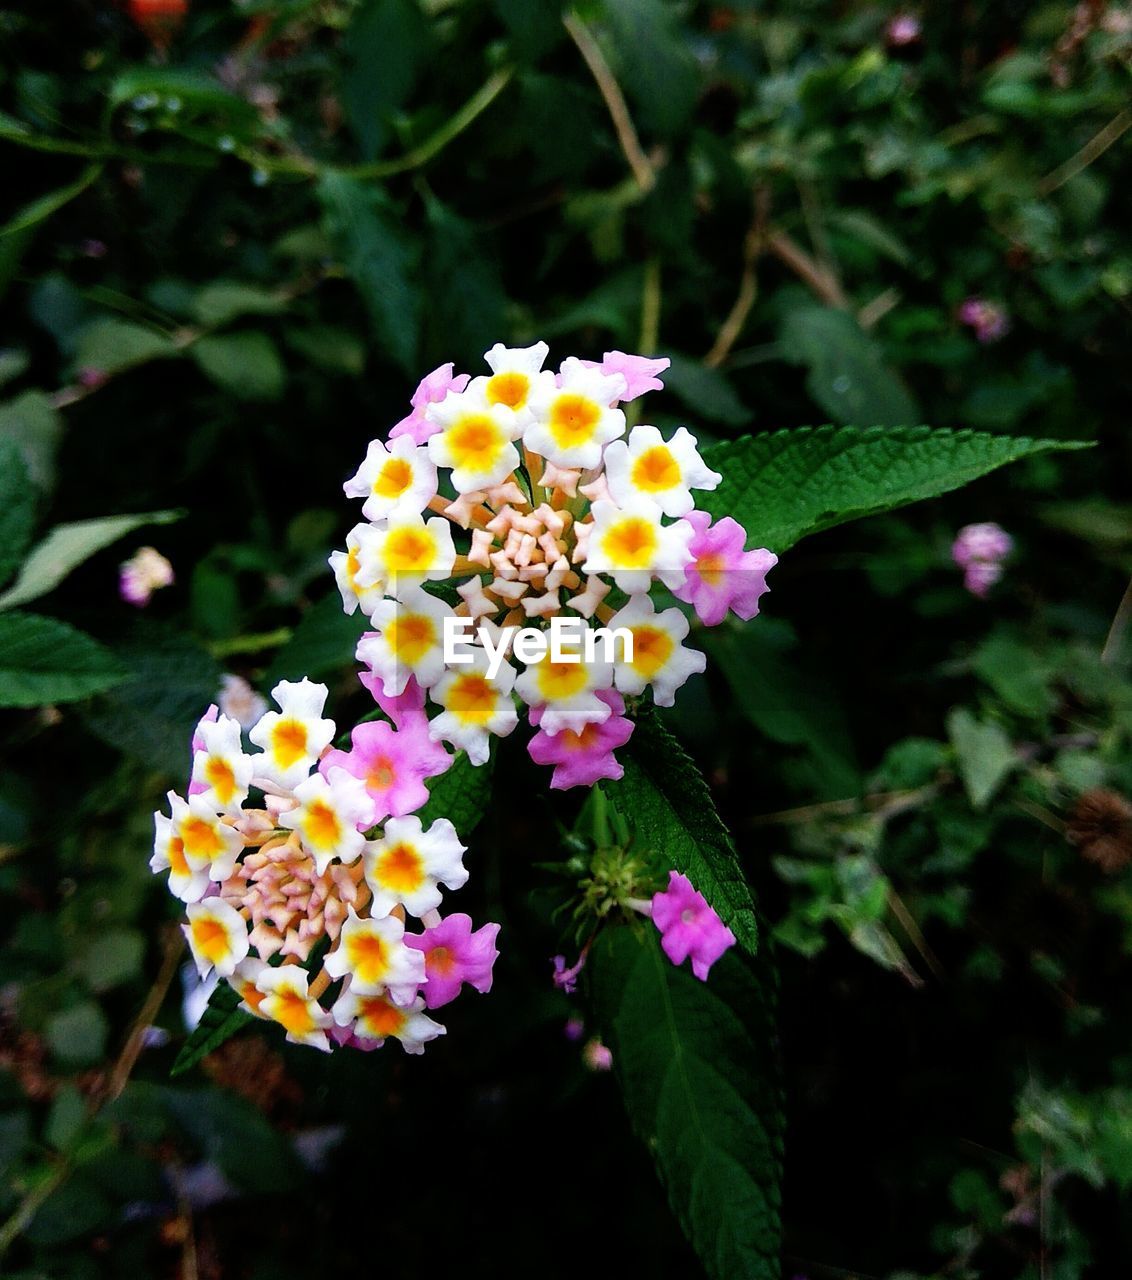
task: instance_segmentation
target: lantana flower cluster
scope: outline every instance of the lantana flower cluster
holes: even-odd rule
[[[528,348],[493,347],[485,355],[488,372],[472,378],[444,364],[420,382],[408,413],[383,440],[372,440],[362,465],[344,487],[347,496],[361,500],[363,517],[331,559],[347,613],[361,609],[372,625],[356,650],[372,692],[394,697],[414,679],[437,710],[429,724],[431,738],[462,748],[476,765],[488,759],[491,736],[512,733],[524,703],[536,732],[528,745],[533,760],[553,767],[552,788],[588,785],[623,775],[614,753],[634,731],[625,700],[650,691],[657,705],[670,706],[683,683],[706,666],[705,654],[685,645],[690,623],[684,611],[649,594],[658,586],[691,607],[705,625],[718,625],[730,612],[745,620],[754,616],[776,557],[765,549],[745,551],[746,531],[730,517],[715,521],[695,507],[695,492],[715,489],[722,477],[703,462],[695,437],[682,426],[666,438],[654,425],[629,426],[622,405],[658,388],[669,361],[609,351],[599,363],[568,356],[556,372],[543,368],[550,350],[542,341]],[[556,661],[553,650],[529,662],[509,647],[507,628],[546,628],[558,616],[632,634],[632,657],[623,645],[583,661]],[[443,638],[446,618],[467,618],[505,654],[494,675],[487,645],[473,644],[469,664],[445,662]]]
[[[430,734],[420,688],[410,680],[397,697],[378,696],[388,720],[364,722],[352,730],[350,751],[332,749],[337,725],[324,716],[327,688],[306,680],[279,683],[271,693],[278,709],[267,710],[246,735],[258,751],[246,750],[239,722],[211,707],[196,728],[188,796],[168,793],[169,813],[156,813],[152,871],[168,873],[169,890],[186,904],[185,934],[202,979],[213,972],[233,986],[246,1012],[281,1024],[289,1040],[327,1050],[334,1044],[373,1049],[394,1037],[411,1054],[445,1031],[429,1014],[454,999],[465,983],[484,993],[491,988],[498,924],[474,928],[468,915],[440,914],[445,890],[458,890],[468,879],[463,846],[450,820],[438,817],[426,827],[417,813],[429,796],[424,781],[445,771],[452,757]]]

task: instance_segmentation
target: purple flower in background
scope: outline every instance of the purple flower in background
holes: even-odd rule
[[[973,329],[978,342],[985,345],[998,341],[1010,330],[1010,324],[1008,314],[1002,306],[979,297],[969,297],[959,306],[958,315],[960,323]]]
[[[952,547],[952,556],[954,563],[964,570],[964,586],[973,595],[984,599],[990,588],[1002,577],[1003,563],[1013,550],[1013,539],[995,522],[982,522],[968,525],[959,530]]]
[[[922,27],[919,20],[915,15],[908,13],[898,13],[891,18],[885,27],[885,39],[890,47],[903,47],[916,42],[920,39],[922,32]]]

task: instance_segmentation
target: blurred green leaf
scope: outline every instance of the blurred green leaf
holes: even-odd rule
[[[612,1052],[613,1065],[634,1131],[650,1151],[681,1226],[712,1280],[779,1280],[782,1274],[779,1259],[783,1117],[775,1054],[772,996],[764,958],[755,963],[731,952],[714,965],[706,982],[697,981],[686,968],[673,966],[662,952],[654,929],[645,924],[640,932],[626,927],[606,929],[593,946],[587,967],[588,984],[603,1039]]]
[[[182,512],[161,511],[133,515],[99,518],[55,526],[26,559],[13,586],[0,596],[0,610],[6,610],[39,598],[55,589],[71,571],[95,554],[131,532],[148,524],[168,524],[181,518]]]
[[[191,1070],[205,1057],[254,1021],[254,1016],[239,1008],[240,997],[227,982],[221,981],[215,988],[199,1021],[180,1050],[170,1071],[173,1078]]]
[[[0,440],[13,441],[21,453],[31,481],[40,491],[50,491],[54,484],[56,451],[62,434],[62,421],[48,396],[40,390],[29,390],[10,401],[0,404]]]
[[[245,315],[276,315],[286,310],[289,302],[285,295],[254,285],[236,281],[218,280],[204,287],[196,296],[193,307],[197,320],[209,327],[219,327]]]
[[[353,332],[340,326],[311,325],[306,327],[290,326],[284,330],[284,340],[299,356],[326,371],[354,377],[360,376],[365,370],[367,352],[364,342]]]
[[[99,1062],[104,1055],[109,1034],[109,1025],[100,1006],[92,1001],[85,1001],[49,1017],[45,1029],[45,1039],[54,1056],[71,1065],[88,1065]]]
[[[281,399],[286,385],[286,370],[276,345],[266,334],[255,332],[237,332],[201,338],[190,347],[191,355],[201,370],[217,387],[239,399],[252,401]]]
[[[27,1239],[33,1244],[45,1246],[56,1246],[88,1234],[109,1223],[115,1212],[108,1198],[93,1178],[73,1174],[54,1191],[38,1209],[26,1232]]]
[[[125,672],[111,653],[91,637],[57,620],[25,613],[0,614],[0,707],[27,707],[75,701],[111,688],[124,680]]]
[[[15,443],[11,440],[0,438],[0,586],[4,585],[21,561],[32,534],[35,512],[35,495],[30,483],[27,467]]]
[[[76,1088],[69,1085],[61,1089],[54,1099],[45,1125],[44,1136],[46,1142],[60,1152],[65,1152],[74,1142],[86,1124],[87,1114],[86,1103]]]
[[[299,680],[305,675],[316,680],[353,665],[357,643],[369,624],[360,611],[348,616],[343,610],[340,597],[335,591],[318,602],[305,613],[293,633],[290,641],[279,650],[263,679],[263,688],[272,688],[279,680]]]
[[[683,25],[682,10],[660,0],[602,0],[602,9],[611,31],[614,60],[621,72],[619,79],[630,99],[638,105],[642,128],[666,136],[676,133],[685,123],[695,107],[700,85],[700,71],[691,50],[690,33]]]
[[[977,809],[984,809],[1007,775],[1018,763],[1018,758],[1008,736],[1002,728],[992,722],[978,721],[966,708],[956,708],[948,717],[948,733],[956,753],[960,776],[972,805]]]
[[[181,352],[172,340],[165,335],[147,327],[112,317],[104,317],[96,320],[78,334],[74,362],[77,370],[92,369],[108,375],[113,375],[155,360],[177,356]]]
[[[749,544],[766,546],[780,554],[801,538],[848,521],[945,493],[1017,459],[1048,451],[1089,447],[1078,442],[998,436],[986,433],[921,427],[871,428],[825,426],[774,432],[710,446],[702,452],[706,462],[724,475],[720,487],[697,498],[698,504],[717,518],[732,516],[746,526]]]
[[[343,106],[366,159],[373,159],[379,154],[389,136],[390,117],[406,99],[424,68],[430,49],[430,31],[419,6],[411,0],[362,0],[346,31],[343,43],[344,62],[341,93]]]
[[[751,423],[753,414],[740,400],[726,374],[685,356],[671,355],[671,367],[661,375],[667,390],[672,392],[696,417],[733,426],[745,426]]]
[[[236,1095],[215,1089],[186,1090],[167,1088],[165,1092],[167,1108],[197,1145],[203,1159],[215,1162],[235,1185],[254,1194],[287,1191],[302,1179],[302,1169],[285,1135],[276,1131],[264,1114],[249,1101]]]
[[[758,928],[754,901],[730,835],[715,810],[707,785],[690,759],[653,714],[640,716],[624,757],[625,775],[619,782],[607,784],[608,795],[632,829],[634,849],[654,860],[658,873],[673,868],[686,875],[734,933],[740,945],[753,955],[758,947]]]
[[[98,995],[139,977],[142,971],[145,949],[145,936],[136,929],[108,929],[94,937],[82,958],[80,972],[88,987]]]

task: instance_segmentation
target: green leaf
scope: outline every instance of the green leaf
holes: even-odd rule
[[[190,352],[203,373],[221,389],[241,400],[279,400],[285,390],[286,370],[276,345],[267,335],[257,332],[238,332],[201,338],[191,346]]]
[[[181,1049],[170,1071],[171,1076],[181,1075],[195,1067],[201,1060],[256,1019],[250,1014],[239,1009],[240,997],[227,982],[221,981],[214,990],[198,1023]]]
[[[961,779],[973,807],[983,809],[998,789],[1005,777],[1019,762],[1008,735],[997,724],[977,720],[966,708],[955,708],[948,717],[947,724],[950,739],[955,750]]]
[[[708,367],[690,357],[673,355],[670,367],[662,376],[666,389],[672,392],[700,418],[735,426],[750,424],[753,415],[740,400],[726,375],[719,370]]]
[[[304,614],[287,644],[278,651],[262,681],[262,687],[270,690],[279,680],[300,680],[305,674],[314,680],[353,665],[358,641],[368,626],[368,620],[359,612],[347,616],[343,610],[340,597],[336,591],[317,602]]]
[[[288,300],[284,295],[257,286],[236,281],[216,281],[203,288],[194,300],[193,309],[197,318],[202,324],[212,327],[222,326],[244,315],[278,315],[286,309]]]
[[[220,1089],[184,1089],[165,1087],[165,1104],[170,1114],[195,1142],[203,1159],[215,1163],[226,1177],[239,1187],[255,1195],[288,1190],[301,1180],[303,1171],[288,1136],[274,1128],[263,1112],[247,1099]]]
[[[155,360],[177,356],[181,351],[170,338],[159,332],[141,325],[111,317],[101,317],[85,327],[78,336],[74,361],[75,369],[95,369],[105,374],[115,374]]]
[[[326,226],[347,271],[354,282],[368,310],[377,340],[406,372],[415,372],[421,325],[422,298],[415,279],[419,264],[419,249],[415,240],[407,234],[401,218],[372,185],[331,172],[320,179],[317,190],[325,212]]]
[[[485,765],[474,766],[463,751],[456,754],[447,772],[427,781],[429,799],[417,815],[426,827],[439,817],[449,818],[461,839],[465,839],[480,823],[491,797],[491,783],[494,758]]]
[[[691,115],[699,93],[700,72],[691,50],[692,32],[682,28],[679,11],[664,0],[604,0],[603,8],[613,36],[613,51],[621,73],[618,78],[639,110],[640,122],[645,130],[668,136],[679,131]]]
[[[624,761],[626,773],[620,782],[608,785],[608,794],[633,830],[634,848],[654,854],[659,869],[674,868],[686,876],[732,930],[741,946],[753,955],[758,948],[758,929],[754,900],[742,870],[730,835],[716,812],[707,785],[690,759],[653,713],[639,717]]]
[[[605,930],[591,951],[586,974],[602,1039],[610,1049],[631,1125],[651,1153],[677,1219],[712,1280],[780,1280],[780,1183],[783,1137],[782,1105],[774,1047],[773,995],[763,959],[755,963],[730,951],[712,969],[707,982],[698,982],[686,967],[674,967],[661,951],[656,931],[646,926],[640,931],[625,927]]]
[[[4,584],[21,561],[29,541],[34,524],[35,496],[29,480],[27,468],[22,456],[14,442],[0,438],[0,587]]]
[[[103,1057],[109,1033],[109,1026],[105,1016],[98,1004],[92,1001],[86,1001],[54,1015],[48,1019],[44,1033],[49,1048],[61,1060],[74,1065],[85,1065],[97,1062]]]
[[[55,455],[62,432],[62,422],[48,395],[41,390],[29,390],[12,400],[0,405],[0,439],[14,442],[20,450],[32,484],[42,491],[48,491],[53,487]]]
[[[27,558],[14,585],[0,597],[0,611],[37,599],[55,589],[70,572],[96,553],[138,528],[150,524],[167,524],[181,518],[181,513],[174,511],[161,511],[141,514],[92,519],[55,526]]]
[[[389,137],[391,117],[408,96],[425,64],[429,49],[429,28],[415,0],[364,0],[344,36],[343,48],[345,63],[342,79],[341,100],[365,158],[372,159],[378,155]]]
[[[82,977],[91,991],[101,994],[138,977],[142,971],[145,948],[145,936],[136,929],[114,928],[99,933],[92,941],[83,956],[79,969]]]
[[[155,770],[166,772],[181,782],[189,766],[190,739],[196,723],[216,697],[222,674],[216,662],[179,628],[165,627],[139,618],[127,639],[116,644],[113,651],[124,667],[127,677],[111,692],[96,699],[81,712],[86,725],[103,740]]]
[[[838,423],[851,423],[865,421],[891,427],[919,420],[920,412],[903,382],[886,364],[883,353],[877,342],[866,334],[848,313],[837,309],[808,306],[788,312],[779,336],[784,359],[808,367],[807,387],[815,402]]]
[[[111,688],[126,678],[124,672],[111,653],[91,637],[57,620],[26,613],[0,614],[0,707],[28,707],[75,701]]]
[[[306,360],[329,372],[357,377],[365,371],[366,349],[364,342],[352,331],[339,326],[321,325],[311,325],[301,328],[294,326],[288,327],[283,334],[286,344]]]
[[[750,542],[782,553],[803,537],[848,521],[946,493],[1015,460],[1046,451],[1090,447],[1082,442],[1032,439],[926,427],[870,428],[824,426],[774,432],[713,445],[702,451],[706,462],[724,475],[720,487],[696,499],[715,519],[731,515],[746,527]]]

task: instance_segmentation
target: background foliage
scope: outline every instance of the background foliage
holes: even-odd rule
[[[1132,565],[1127,340],[1132,297],[1132,203],[1127,182],[1132,9],[1113,3],[886,4],[595,0],[567,10],[548,0],[195,0],[177,30],[141,25],[142,0],[0,6],[0,135],[10,207],[0,237],[0,915],[5,963],[0,999],[0,1268],[23,1277],[296,1275],[337,1266],[409,1272],[409,1248],[466,1274],[696,1273],[677,1219],[713,1273],[774,1275],[773,1249],[737,1258],[689,1216],[702,1141],[729,1144],[740,1173],[709,1190],[775,1235],[774,1165],[786,1132],[781,1204],[788,1276],[1111,1277],[1132,1264],[1132,1057],[1127,1009],[1132,900],[1130,643],[1116,614]],[[544,338],[560,353],[656,349],[674,361],[647,414],[757,459],[775,429],[805,425],[974,428],[996,435],[1096,442],[1090,451],[1037,454],[939,500],[833,529],[806,460],[763,489],[736,465],[713,508],[790,510],[765,537],[785,553],[758,621],[698,636],[713,662],[665,721],[708,779],[762,914],[760,964],[778,960],[777,1030],[765,979],[732,954],[709,985],[716,1033],[737,1006],[734,1086],[767,1124],[687,1134],[688,1105],[724,1106],[710,1063],[693,1053],[677,1098],[632,1092],[632,1055],[648,1052],[659,1080],[681,1041],[646,1034],[661,999],[692,1048],[703,1043],[701,991],[623,934],[595,953],[589,1003],[552,991],[547,957],[570,946],[549,861],[570,853],[577,798],[545,800],[517,742],[504,744],[495,801],[463,797],[478,825],[472,914],[503,920],[504,956],[491,998],[460,1003],[442,1047],[408,1063],[396,1052],[323,1058],[254,1029],[170,1080],[184,1036],[173,905],[146,869],[152,807],[185,777],[189,728],[230,670],[269,686],[301,673],[330,682],[340,721],[366,708],[350,669],[356,625],[342,616],[324,561],[350,522],[339,488],[372,437],[400,418],[419,375],[446,359],[469,367],[493,341]],[[1018,543],[1006,580],[986,603],[965,594],[947,552],[957,526],[999,520]],[[178,580],[141,615],[116,598],[116,563],[145,542],[171,557]],[[606,1034],[629,1105],[562,1032],[572,1015]],[[631,1131],[656,1134],[675,1217]],[[981,337],[961,316],[975,297],[1006,321]],[[857,515],[876,509],[874,474],[852,466],[839,483],[861,482]],[[650,771],[632,764],[622,792],[639,807]],[[766,1092],[773,1058],[785,1064],[783,1112]]]

